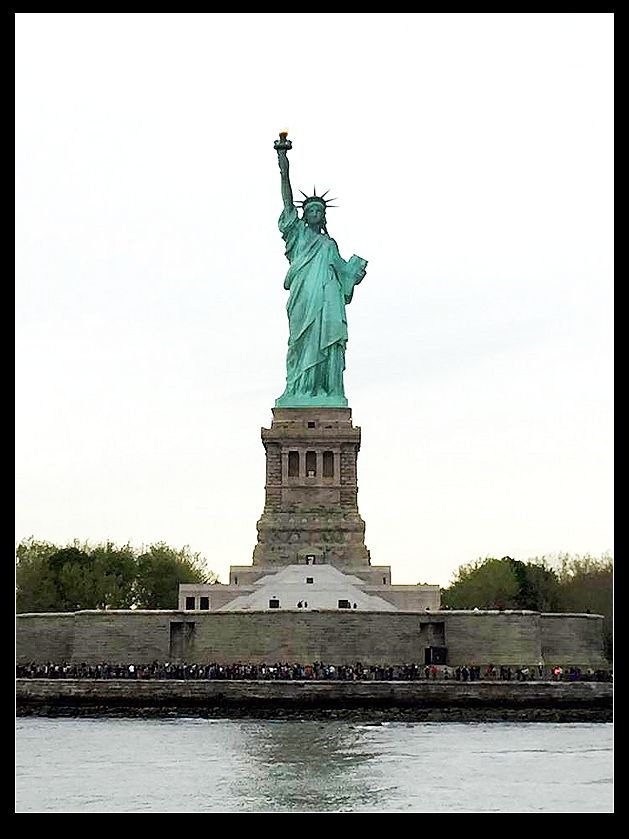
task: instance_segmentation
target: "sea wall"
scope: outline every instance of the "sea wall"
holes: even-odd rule
[[[601,668],[608,666],[603,653],[602,616],[590,615],[545,615],[531,612],[465,611],[446,610],[426,613],[321,611],[234,612],[218,613],[204,612],[111,610],[107,611],[84,611],[71,614],[26,614],[17,616],[16,643],[17,662],[131,663],[138,664],[160,661],[210,663],[270,663],[278,661],[309,663],[320,661],[337,664],[381,664],[424,663],[426,647],[441,647],[447,649],[447,664],[454,667],[465,665],[530,666],[539,664]]]
[[[518,682],[514,683],[486,682],[468,683],[450,682],[381,682],[229,681],[17,679],[17,710],[20,715],[51,715],[106,714],[133,715],[272,716],[334,713],[341,716],[375,714],[388,719],[535,719],[611,721],[613,689],[611,683]]]

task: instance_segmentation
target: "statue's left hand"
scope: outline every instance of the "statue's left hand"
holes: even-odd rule
[[[355,284],[358,284],[365,278],[368,261],[354,254],[349,261],[355,266],[355,273],[354,271],[355,281],[354,279]]]

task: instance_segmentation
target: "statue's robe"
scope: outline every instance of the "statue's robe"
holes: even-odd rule
[[[362,278],[358,257],[346,262],[341,258],[336,242],[325,233],[317,233],[300,218],[294,206],[283,211],[279,220],[279,228],[286,243],[286,253],[290,266],[283,285],[290,292],[287,307],[289,323],[289,339],[287,357],[287,381],[285,393],[275,402],[278,407],[298,407],[310,405],[347,407],[343,384],[343,372],[345,368],[345,349],[348,336],[345,306],[351,301],[354,287]]]

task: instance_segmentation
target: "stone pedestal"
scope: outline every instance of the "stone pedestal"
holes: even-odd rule
[[[350,408],[274,408],[271,429],[262,428],[262,440],[266,453],[265,508],[257,525],[258,539],[253,556],[253,565],[279,567],[298,563],[309,564],[327,563],[343,569],[370,567],[370,557],[364,542],[365,524],[358,512],[357,495],[357,456],[360,446],[360,428],[353,427]]]

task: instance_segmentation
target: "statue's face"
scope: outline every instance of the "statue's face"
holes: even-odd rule
[[[322,204],[318,202],[312,202],[305,207],[304,212],[304,218],[307,224],[314,227],[321,228],[325,217],[325,210]]]

